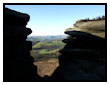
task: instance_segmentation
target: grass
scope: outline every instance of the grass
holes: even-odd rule
[[[46,60],[53,59],[57,59],[60,54],[59,51],[60,50],[65,46],[65,42],[64,44],[61,40],[55,40],[53,41],[42,41],[37,43],[33,45],[33,48],[30,53],[31,53],[31,56],[35,58],[33,59],[36,61]]]
[[[52,51],[47,51],[44,49],[41,50],[37,53],[40,54],[47,54],[54,53],[59,51],[59,49],[51,50]]]
[[[40,42],[38,43],[31,47],[34,48],[40,48],[43,43],[44,42]]]
[[[43,49],[39,51],[38,54],[48,54],[49,52],[44,49]]]
[[[64,46],[64,43],[61,41],[43,41],[41,42],[40,42],[34,45],[33,48],[40,48],[44,46],[58,46],[56,47],[60,46],[58,47]]]

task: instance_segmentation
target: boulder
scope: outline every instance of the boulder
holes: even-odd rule
[[[32,33],[32,30],[31,29],[26,27],[26,25],[29,20],[30,16],[27,14],[22,13],[6,8],[5,7],[4,14],[4,26],[5,24],[4,29],[4,52],[3,61],[4,59],[3,65],[4,63],[3,72],[3,81],[6,82],[19,82],[23,81],[24,82],[29,81],[27,82],[32,81],[36,81],[40,79],[42,79],[42,78],[38,76],[37,71],[37,67],[33,64],[34,60],[33,57],[30,56],[30,52],[32,49],[32,42],[30,41],[26,41],[27,36]]]
[[[66,43],[65,47],[62,50],[58,51],[62,54],[59,57],[59,66],[55,74],[52,74],[57,77],[53,77],[60,80],[64,80],[81,81],[106,81],[106,46],[105,29],[105,20],[95,21],[90,21],[78,20],[74,25],[74,27],[65,30],[65,34],[67,34],[69,35],[68,38],[63,40],[62,42]],[[99,73],[97,72],[100,71]]]
[[[29,15],[25,13],[21,13],[7,8],[5,8],[5,10],[4,15],[5,13],[4,21],[5,25],[13,25],[26,26],[28,21],[29,21],[30,17]]]
[[[105,20],[100,20],[98,21],[91,21],[85,22],[75,23],[73,28],[69,28],[65,30],[65,33],[69,31],[80,31],[90,33],[93,35],[100,37],[105,38]]]

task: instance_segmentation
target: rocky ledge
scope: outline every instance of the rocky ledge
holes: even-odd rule
[[[69,28],[65,30],[65,32],[70,31],[74,31],[72,30],[76,31],[80,31],[89,33],[100,37],[105,38],[105,20],[101,20],[97,21],[91,21],[83,22],[79,22],[75,21],[77,22],[75,23],[73,28]],[[80,20],[79,19],[79,21],[80,21]]]
[[[68,39],[64,39],[63,42],[67,44],[65,46],[62,50],[58,51],[62,54],[59,57],[59,66],[52,76],[56,79],[63,80],[81,81],[106,81],[106,56],[107,58],[106,54],[107,50],[106,52],[107,46],[106,46],[105,29],[105,20],[100,20],[102,21],[97,21],[79,22],[75,23],[73,28],[66,29],[65,32],[65,33],[69,35]],[[102,35],[99,35],[100,34]],[[58,76],[55,76],[56,75]]]

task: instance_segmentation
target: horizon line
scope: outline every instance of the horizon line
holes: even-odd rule
[[[30,36],[55,36],[64,35],[68,35],[66,34],[59,34],[57,35],[27,35]]]

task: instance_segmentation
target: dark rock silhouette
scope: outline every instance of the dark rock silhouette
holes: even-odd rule
[[[4,59],[3,64],[4,64],[3,71],[3,81],[12,81],[10,82],[15,81],[35,81],[41,79],[37,74],[37,67],[33,64],[34,60],[33,57],[30,56],[30,52],[28,51],[31,51],[32,47],[32,42],[30,41],[26,41],[27,36],[32,33],[31,29],[25,27],[27,23],[29,20],[30,16],[27,14],[20,13],[13,10],[11,10],[7,8],[5,8],[4,19],[4,54],[3,61]]]
[[[9,25],[13,25],[16,26],[14,25],[22,26],[26,26],[28,21],[29,21],[30,17],[28,14],[18,12],[7,8],[5,8],[5,15],[4,20],[5,24]],[[10,20],[11,20],[11,21],[10,22]]]

